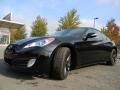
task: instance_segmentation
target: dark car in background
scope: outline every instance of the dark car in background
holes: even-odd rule
[[[95,63],[104,62],[109,65],[114,65],[116,61],[117,53],[117,48],[114,42],[112,41],[102,33],[100,31],[93,28],[85,27],[80,27],[82,28],[72,29],[68,29],[61,31],[55,33],[54,35],[42,37],[33,37],[26,39],[21,40],[13,44],[10,44],[6,49],[4,53],[4,61],[14,68],[25,69],[31,69],[40,70],[45,73],[49,73],[50,75],[51,76],[57,79],[65,79],[68,75],[69,70],[77,68]]]

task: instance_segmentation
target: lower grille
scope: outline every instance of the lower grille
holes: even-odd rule
[[[17,67],[26,67],[27,66],[28,60],[12,60],[12,65],[16,66]]]

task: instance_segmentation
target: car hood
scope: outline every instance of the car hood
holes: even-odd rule
[[[71,37],[61,37],[49,36],[46,36],[42,37],[32,37],[25,39],[20,40],[15,42],[14,44],[20,46],[25,46],[27,44],[40,40],[46,38],[55,38],[55,40],[57,40],[61,42],[67,42],[71,43],[76,41],[76,39]]]
[[[47,36],[43,37],[32,37],[25,39],[24,39],[17,41],[16,42],[9,45],[8,45],[7,49],[8,48],[10,47],[11,49],[11,47],[17,50],[21,49],[22,48],[26,45],[37,41],[42,39],[49,38],[51,37],[45,37]]]
[[[30,38],[19,40],[14,43],[14,44],[19,45],[28,44],[36,41],[39,40],[46,38],[50,38],[48,37],[30,37]]]

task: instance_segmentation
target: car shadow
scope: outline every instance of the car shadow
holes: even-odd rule
[[[40,72],[31,72],[25,71],[27,72],[23,71],[25,72],[21,71],[12,69],[10,66],[5,63],[3,59],[0,59],[0,75],[11,78],[18,79],[22,82],[26,80],[33,80],[37,78],[40,78],[50,80],[56,80],[54,79],[49,77],[49,75],[44,74]],[[85,66],[81,67],[81,68],[85,67],[83,68],[97,65],[106,65],[104,62],[102,63],[97,64],[99,63],[95,64],[93,64],[91,65],[92,64]],[[71,70],[73,71],[76,69]]]
[[[11,78],[20,79],[22,83],[24,80],[34,80],[36,78],[51,79],[50,78],[49,76],[44,74],[40,72],[30,72],[26,71],[25,73],[25,71],[23,72],[12,69],[10,66],[5,63],[4,63],[3,59],[0,59],[0,75],[3,76]]]

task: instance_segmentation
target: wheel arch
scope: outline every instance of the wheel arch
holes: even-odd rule
[[[117,50],[115,51],[118,52],[118,50],[116,46],[113,46],[112,50],[113,49]]]
[[[60,44],[60,45],[56,47],[52,53],[51,58],[51,71],[52,69],[53,63],[53,59],[56,52],[57,52],[58,48],[65,47],[69,48],[72,53],[71,52],[72,57],[71,62],[71,69],[74,69],[75,68],[77,64],[76,63],[77,61],[75,49],[73,45],[68,43],[62,43],[64,44]]]

